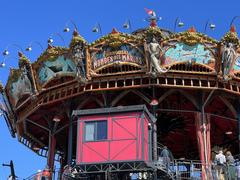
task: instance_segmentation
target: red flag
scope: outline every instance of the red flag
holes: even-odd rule
[[[146,8],[144,8],[148,15],[154,15],[156,13],[154,11]]]

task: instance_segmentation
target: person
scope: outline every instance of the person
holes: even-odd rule
[[[162,151],[160,155],[161,158],[162,156],[163,162],[163,163],[168,171],[169,171],[170,159],[170,154],[167,148],[167,146],[164,146]]]
[[[216,176],[218,180],[220,180],[224,179],[224,175],[223,177],[224,172],[224,168],[226,161],[225,155],[224,155],[222,150],[219,150],[219,153],[215,156],[216,170]]]
[[[160,73],[164,73],[168,71],[164,68],[161,68],[160,66],[159,57],[160,53],[162,50],[159,44],[155,38],[153,36],[152,40],[153,41],[149,43],[149,47],[148,47],[150,55],[151,60],[150,65],[150,71],[151,73],[153,68],[156,72]]]
[[[131,180],[137,180],[138,178],[138,173],[133,172],[135,173],[130,173]]]
[[[237,161],[236,168],[236,170],[237,180],[240,180],[240,161]]]
[[[77,72],[75,73],[77,73],[77,77],[79,77],[83,79],[87,78],[86,77],[85,66],[85,60],[84,49],[84,45],[85,44],[81,43],[79,44],[78,44],[74,47],[73,52],[73,56],[77,64],[77,69],[76,67]]]
[[[235,161],[233,156],[232,155],[230,151],[227,151],[226,153],[226,157],[227,171],[228,179],[231,180],[235,180],[236,178],[236,170],[234,164]]]

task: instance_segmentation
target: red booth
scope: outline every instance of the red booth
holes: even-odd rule
[[[150,114],[145,105],[132,106],[107,108],[83,110],[77,110],[73,112],[73,115],[78,118],[77,148],[76,160],[76,164],[90,164],[122,162],[131,162],[142,161],[148,163],[152,161],[153,155],[154,142],[153,127],[156,121],[154,117]]]

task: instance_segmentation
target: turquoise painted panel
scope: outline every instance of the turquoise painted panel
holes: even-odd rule
[[[234,71],[240,71],[240,57],[238,57],[235,62],[234,67],[233,66]]]
[[[178,62],[194,62],[211,66],[212,67],[214,67],[214,58],[212,58],[211,53],[209,50],[205,49],[204,45],[200,44],[197,44],[193,46],[189,46],[183,43],[178,43],[174,45],[176,46],[168,49],[165,54],[165,63],[163,64],[170,64]]]
[[[56,60],[52,61],[47,61],[43,62],[43,65],[39,70],[38,76],[41,84],[42,84],[46,82],[52,78],[57,74],[65,73],[75,73],[76,71],[76,66],[73,61],[69,59],[65,59],[64,56],[59,56]]]

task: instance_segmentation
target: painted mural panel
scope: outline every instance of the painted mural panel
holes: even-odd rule
[[[72,60],[68,59],[67,59],[63,56],[59,56],[57,59],[44,61],[42,67],[39,69],[38,74],[39,79],[41,84],[47,83],[46,82],[54,77],[58,74],[66,74],[75,73],[76,71],[76,66]]]
[[[136,65],[141,66],[145,64],[144,60],[143,51],[143,47],[136,47],[136,48],[126,44],[118,47],[105,46],[101,48],[96,52],[92,52],[91,54],[92,62],[92,69],[95,70],[99,69],[105,66],[112,65],[110,64],[125,63],[131,63]]]
[[[240,56],[238,56],[235,61],[233,69],[235,70],[233,71],[240,71]]]
[[[203,44],[197,44],[193,46],[190,46],[183,43],[177,43],[172,47],[168,48],[165,53],[165,63],[163,64],[172,64],[178,62],[188,62],[192,63],[193,62],[207,65],[213,68],[214,68],[215,63],[215,59],[212,56],[211,52],[207,49],[205,47]]]

